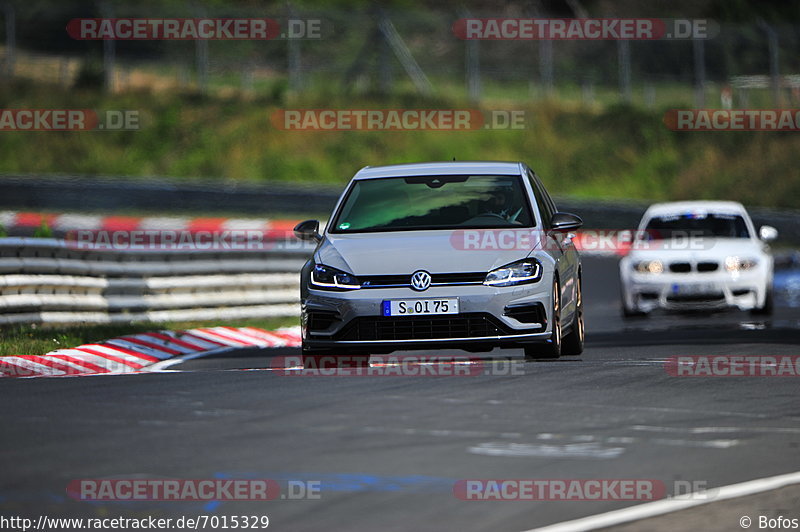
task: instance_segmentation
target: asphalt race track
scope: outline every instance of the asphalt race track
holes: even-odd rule
[[[289,376],[271,370],[239,371],[271,367],[273,352],[250,352],[184,362],[163,373],[75,378],[4,379],[0,384],[2,414],[0,505],[3,515],[76,517],[238,515],[269,515],[271,530],[394,531],[407,530],[520,531],[629,506],[637,501],[464,501],[454,496],[453,485],[460,479],[656,479],[673,491],[674,481],[698,482],[713,487],[800,470],[800,407],[797,378],[740,377],[682,378],[669,375],[663,361],[675,355],[797,355],[800,342],[800,310],[777,300],[775,316],[767,320],[740,313],[665,315],[625,321],[620,317],[615,259],[584,257],[584,278],[588,345],[584,355],[547,362],[522,362],[521,351],[497,351],[490,367],[505,368],[509,374],[462,377],[369,377]],[[320,482],[318,500],[187,502],[78,502],[66,496],[65,488],[72,479],[103,478],[250,478]],[[738,512],[728,509],[713,524],[720,530],[740,530]],[[771,507],[768,497],[762,510],[800,513],[799,508]]]

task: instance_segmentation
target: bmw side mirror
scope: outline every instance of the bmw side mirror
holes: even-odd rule
[[[760,239],[766,242],[772,241],[778,238],[778,233],[777,229],[769,225],[765,225],[760,227],[759,231],[759,235]]]
[[[551,226],[552,230],[560,232],[566,232],[576,230],[583,225],[583,220],[576,215],[570,213],[556,212],[551,219]]]
[[[302,222],[301,222],[294,227],[294,233],[297,238],[301,240],[318,242],[322,240],[322,237],[319,232],[319,220],[307,220]]]

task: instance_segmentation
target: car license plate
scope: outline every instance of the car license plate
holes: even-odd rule
[[[391,300],[383,301],[382,306],[382,314],[385,316],[428,315],[455,314],[459,314],[459,302],[457,298],[448,298],[446,299],[420,299],[398,300]]]
[[[683,295],[694,295],[713,294],[719,291],[715,284],[708,283],[697,283],[693,284],[673,284],[672,290],[674,294]]]

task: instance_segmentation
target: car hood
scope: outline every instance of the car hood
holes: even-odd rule
[[[666,241],[649,241],[650,249],[632,249],[628,255],[630,260],[650,260],[657,259],[669,261],[677,261],[684,260],[693,261],[710,260],[723,261],[727,256],[750,257],[757,257],[764,254],[764,245],[759,241],[748,239],[718,238],[704,238],[691,244],[687,243],[682,246],[680,242]]]
[[[370,233],[346,235],[327,235],[315,255],[316,262],[347,271],[356,275],[375,275],[410,274],[418,270],[425,270],[434,273],[467,272],[484,272],[527,257],[534,249],[499,249],[495,248],[464,250],[458,245],[459,240],[455,231],[409,231],[405,232]]]

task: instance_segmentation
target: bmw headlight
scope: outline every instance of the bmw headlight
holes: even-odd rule
[[[526,259],[515,262],[489,272],[483,284],[493,286],[508,286],[518,284],[537,282],[542,278],[542,267],[539,261],[532,259]]]
[[[745,259],[735,256],[730,256],[725,259],[725,267],[727,271],[732,272],[736,272],[749,270],[756,267],[758,263],[755,259]]]
[[[358,279],[353,275],[325,265],[316,264],[311,272],[311,285],[318,288],[339,290],[356,289],[360,289],[361,285]]]
[[[652,274],[658,274],[663,273],[664,269],[663,263],[659,260],[651,260],[647,261],[643,261],[639,262],[634,265],[635,270],[639,273]]]

